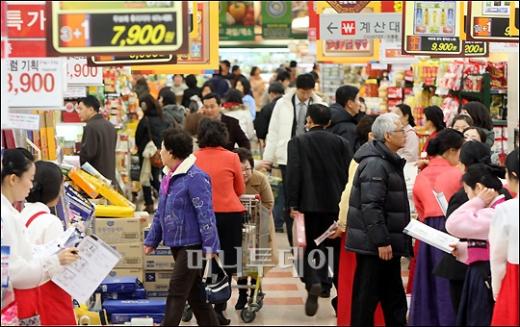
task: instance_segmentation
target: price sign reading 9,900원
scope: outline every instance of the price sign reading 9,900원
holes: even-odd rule
[[[61,58],[48,58],[44,59],[31,58],[13,59],[7,61],[7,79],[8,107],[39,108],[44,108],[51,107],[57,109],[63,107],[63,63]]]
[[[47,5],[52,7],[52,50],[61,54],[126,54],[138,52],[143,53],[184,53],[188,52],[187,3],[182,1],[117,1],[95,2],[96,6],[86,2],[68,2],[54,1]]]

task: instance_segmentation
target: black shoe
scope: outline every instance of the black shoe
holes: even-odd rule
[[[276,227],[275,230],[276,233],[282,233],[284,232],[284,228],[282,227]]]
[[[335,312],[336,317],[337,315],[337,308],[338,302],[338,298],[337,296],[335,297],[331,300],[331,304]]]
[[[322,298],[330,298],[330,289],[325,289],[321,291],[320,296]]]
[[[321,285],[319,284],[313,284],[308,292],[307,301],[306,299],[305,307],[305,311],[306,315],[310,316],[314,316],[316,314],[318,307],[318,297],[321,292]]]
[[[224,317],[223,312],[216,312],[217,317],[219,322],[219,325],[229,325],[231,322],[231,320]]]
[[[236,310],[240,310],[244,309],[248,299],[247,294],[247,290],[240,290],[239,295],[239,297],[235,306],[235,308]],[[246,292],[243,292],[244,291]]]

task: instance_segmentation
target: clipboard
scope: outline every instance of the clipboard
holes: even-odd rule
[[[109,245],[94,235],[89,235],[82,240],[78,246],[78,249],[80,258],[73,263],[65,267],[63,271],[53,276],[52,281],[78,301],[82,303],[86,302],[96,290],[103,280],[117,264],[121,258],[121,255]]]

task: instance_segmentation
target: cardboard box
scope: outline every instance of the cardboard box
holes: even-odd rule
[[[109,274],[110,277],[136,277],[140,280],[138,281],[144,282],[144,269],[140,268],[114,268]]]
[[[172,271],[163,271],[145,270],[145,280],[144,285],[147,292],[149,296],[158,297],[167,296],[171,277],[172,275]]]
[[[172,270],[174,266],[174,261],[172,256],[170,255],[148,255],[144,257],[144,268],[150,270],[161,270],[172,271]]]
[[[116,268],[143,268],[144,260],[144,250],[142,242],[137,242],[131,243],[110,244],[114,249],[120,253],[122,257],[116,266]]]
[[[104,241],[109,244],[132,243],[143,241],[143,231],[147,224],[147,218],[142,217],[134,218],[96,218],[94,221],[95,229],[95,234]]]

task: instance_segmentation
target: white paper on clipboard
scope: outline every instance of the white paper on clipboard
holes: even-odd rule
[[[121,255],[110,246],[92,234],[81,241],[78,248],[80,258],[72,264],[65,267],[64,271],[54,276],[51,280],[59,286],[80,303],[86,302],[103,280],[121,259]]]
[[[436,200],[444,216],[447,214],[448,202],[443,192],[437,192],[434,190],[433,189],[433,193]]]
[[[451,253],[454,249],[449,245],[459,243],[459,239],[448,234],[431,227],[415,219],[412,219],[402,232],[412,237],[428,244],[447,253]]]

